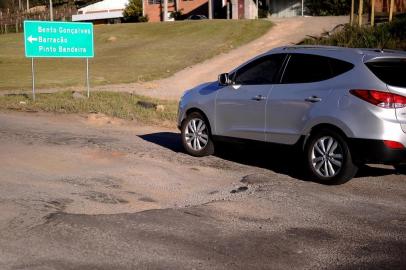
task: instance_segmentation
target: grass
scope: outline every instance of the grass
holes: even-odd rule
[[[62,113],[101,113],[113,117],[130,120],[135,120],[147,124],[155,124],[163,126],[175,126],[177,111],[177,103],[173,101],[165,101],[141,96],[133,95],[129,93],[111,92],[96,92],[92,93],[89,99],[85,98],[81,99],[75,99],[70,91],[47,94],[38,94],[35,103],[31,98],[26,95],[10,95],[0,96],[0,110],[29,111],[36,111]],[[160,105],[164,105],[164,110],[160,111],[153,107],[142,106],[139,102],[146,102],[150,104]]]
[[[314,39],[307,39],[302,42],[302,44],[313,45],[327,45],[358,48],[378,48],[406,50],[406,17],[396,19],[391,23],[386,23],[380,24],[374,27],[366,26],[361,27],[346,25],[342,30],[331,35],[331,36]]]
[[[261,36],[272,26],[271,22],[262,20],[218,20],[208,21],[188,21],[164,23],[149,23],[106,25],[95,25],[95,58],[90,60],[91,85],[96,85],[145,81],[167,77],[184,68],[195,64],[244,44]],[[29,90],[31,86],[31,60],[24,57],[23,34],[18,34],[0,35],[0,90],[20,89]],[[37,59],[36,64],[36,84],[38,88],[47,88],[85,85],[85,59]]]

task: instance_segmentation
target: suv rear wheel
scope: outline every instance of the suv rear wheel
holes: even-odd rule
[[[317,131],[311,135],[306,146],[306,159],[308,170],[313,180],[325,184],[331,184],[331,185],[344,183],[350,180],[354,177],[358,170],[357,166],[353,163],[350,151],[347,143],[343,137],[337,132],[327,129]]]
[[[199,157],[211,155],[214,153],[214,145],[211,136],[209,125],[206,119],[203,115],[198,112],[191,112],[187,117],[182,123],[181,132],[182,142],[183,146],[187,153],[193,156]]]
[[[406,174],[406,164],[403,164],[399,165],[395,165],[394,167],[397,172],[397,173],[402,174]]]

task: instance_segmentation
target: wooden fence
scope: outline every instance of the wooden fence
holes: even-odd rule
[[[24,10],[0,10],[0,34],[14,33],[23,32],[23,24],[24,20],[50,20],[50,16],[49,9],[45,7],[41,9],[31,9],[28,11]],[[73,7],[60,7],[58,8],[54,8],[54,20],[61,21],[71,21],[72,14],[76,14],[77,10]]]

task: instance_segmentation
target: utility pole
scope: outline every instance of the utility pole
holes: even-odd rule
[[[164,16],[163,20],[165,23],[168,19],[168,0],[164,0],[164,11],[163,18]]]
[[[393,18],[394,4],[394,0],[391,0],[390,3],[389,19],[389,22],[391,22]]]
[[[374,26],[375,12],[375,0],[371,0],[371,20],[370,18],[371,22],[371,26]]]
[[[26,7],[28,13],[29,10],[29,0],[27,0],[27,4]]]
[[[256,19],[259,19],[259,2],[260,1],[256,0],[256,8],[257,6],[256,15]]]
[[[54,20],[53,15],[53,5],[52,0],[49,1],[49,7],[50,5],[49,9],[50,7],[50,21],[53,21]]]
[[[304,0],[302,0],[301,13],[302,18],[304,15]]]
[[[359,0],[358,16],[358,25],[361,26],[362,26],[362,22],[363,6],[363,0]]]
[[[351,8],[350,21],[350,25],[353,25],[354,21],[355,4],[355,0],[352,0],[351,3]]]
[[[208,19],[211,19],[209,20],[213,19],[213,3],[212,1],[214,0],[208,0],[208,14],[209,12],[208,17]]]

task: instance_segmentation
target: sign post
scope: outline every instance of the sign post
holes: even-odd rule
[[[89,68],[89,59],[94,57],[93,24],[89,23],[52,22],[48,21],[24,21],[25,56],[32,59],[32,64],[33,99],[35,100],[35,81],[34,58],[86,58],[86,75],[88,98],[90,95]]]

